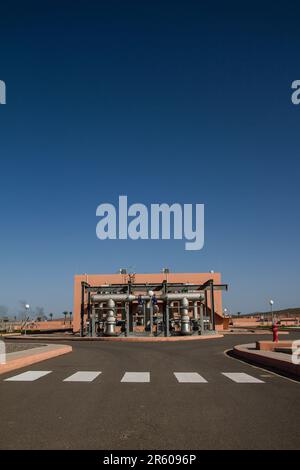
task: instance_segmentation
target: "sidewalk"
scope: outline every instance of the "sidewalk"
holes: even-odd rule
[[[249,362],[259,365],[263,367],[271,368],[286,375],[291,375],[296,378],[300,380],[300,364],[294,364],[292,361],[292,356],[285,352],[281,352],[266,350],[260,350],[256,349],[256,343],[249,343],[251,344],[246,344],[234,346],[233,353],[234,356],[239,358],[244,359]],[[280,341],[278,344],[278,349],[280,346]]]
[[[0,363],[0,374],[4,373],[27,366],[35,363],[71,352],[72,352],[72,347],[68,345],[46,344],[38,347],[35,345],[29,349],[28,348],[13,352],[8,352],[6,355],[6,362],[3,364]]]

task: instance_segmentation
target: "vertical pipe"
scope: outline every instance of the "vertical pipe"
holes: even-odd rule
[[[110,336],[115,336],[116,317],[115,316],[115,302],[113,299],[109,299],[107,303],[107,308],[108,308],[106,317],[105,328],[105,335]]]
[[[186,297],[182,299],[180,303],[181,309],[181,334],[184,335],[189,335],[190,333],[190,327],[189,308],[189,302],[187,298]]]
[[[196,300],[194,303],[194,320],[198,320],[198,304],[197,306],[198,302]]]

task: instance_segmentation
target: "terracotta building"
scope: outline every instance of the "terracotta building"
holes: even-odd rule
[[[152,335],[193,334],[213,334],[214,331],[226,328],[227,320],[223,318],[222,299],[222,291],[227,290],[227,285],[221,283],[221,273],[175,273],[141,274],[128,274],[124,272],[120,274],[94,274],[74,275],[74,294],[73,327],[75,333],[94,336],[105,335],[137,335],[148,334]]]

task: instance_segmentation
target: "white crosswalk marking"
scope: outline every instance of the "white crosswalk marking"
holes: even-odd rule
[[[11,377],[6,379],[4,380],[6,381],[34,381],[42,377],[51,373],[53,371],[28,371]]]
[[[193,372],[174,372],[174,374],[176,378],[179,383],[207,383],[207,380],[202,377],[199,373]]]
[[[245,373],[225,373],[223,372],[222,374],[227,377],[233,381],[237,383],[265,383],[265,382],[250,375]]]
[[[78,371],[67,377],[62,382],[84,382],[89,383],[94,381],[103,372],[99,371]],[[30,370],[3,380],[14,382],[20,381],[28,382],[35,381],[49,374],[54,371],[38,371]],[[243,372],[221,372],[221,374],[236,383],[265,383],[265,381]],[[208,381],[201,375],[197,372],[173,372],[174,375],[178,383],[208,383]],[[125,383],[150,383],[150,372],[125,372],[120,382]],[[269,375],[260,375],[260,377],[273,377]],[[171,370],[168,374],[172,374]]]
[[[97,378],[101,373],[100,371],[79,371],[64,379],[64,382],[91,382]]]
[[[149,383],[150,381],[150,373],[148,372],[126,372],[121,380],[121,382],[145,382]]]

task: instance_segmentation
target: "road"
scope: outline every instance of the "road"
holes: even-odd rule
[[[236,344],[249,343],[266,336],[227,335],[223,338],[206,341],[157,343],[72,342],[73,353],[45,361],[0,376],[1,419],[0,424],[0,449],[206,449],[300,449],[300,383],[282,377],[227,356],[224,351]],[[32,381],[6,380],[28,371],[43,371],[44,375]],[[77,372],[83,371],[98,372],[94,376],[79,374],[74,378],[91,381],[77,382],[64,380]],[[124,376],[135,382],[121,381],[126,372],[148,372],[144,375]],[[194,383],[182,383],[177,379],[200,380]],[[248,374],[234,376],[235,380],[223,373],[237,373]],[[195,373],[199,375],[175,375],[174,373]],[[290,334],[289,338],[298,339],[299,334]],[[244,378],[258,382],[241,383]],[[141,378],[150,381],[138,382]],[[29,379],[36,378],[29,374]]]

